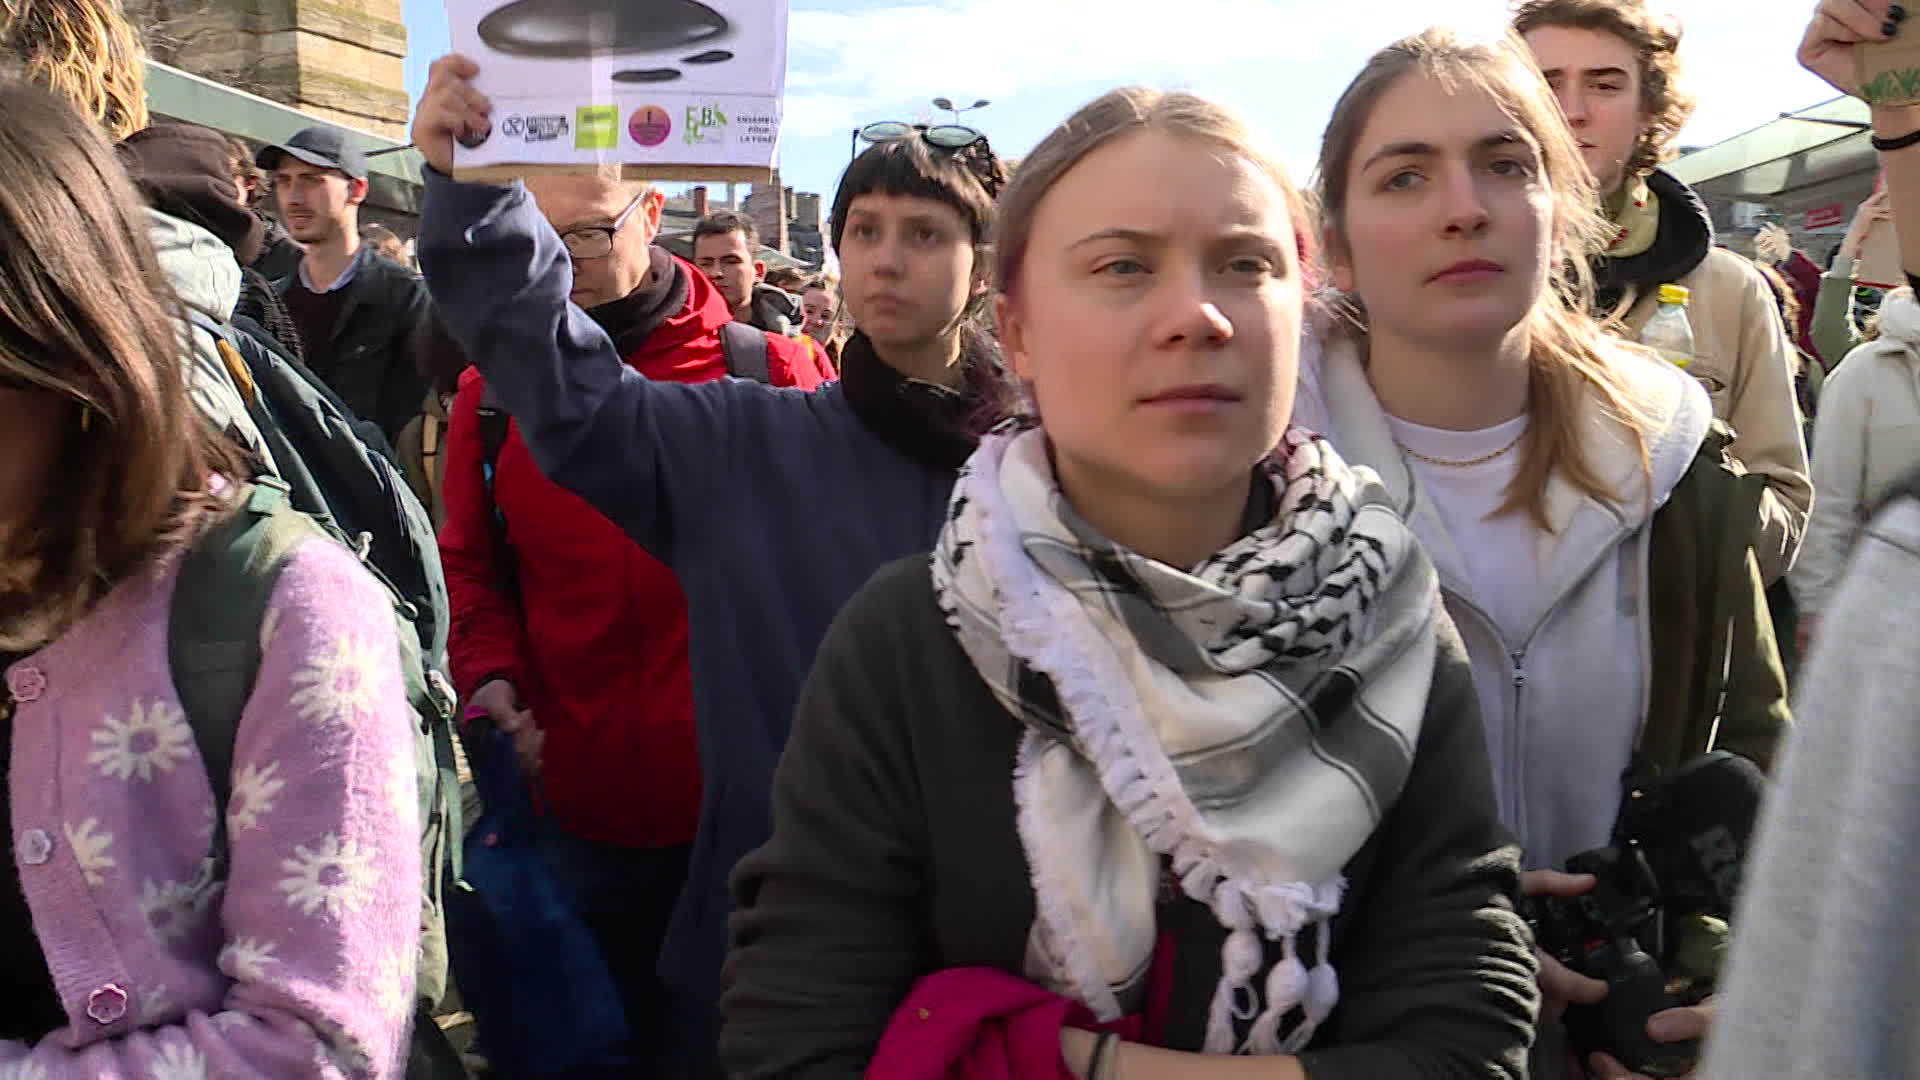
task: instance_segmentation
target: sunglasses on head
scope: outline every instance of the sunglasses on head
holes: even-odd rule
[[[908,123],[903,121],[883,121],[870,124],[859,130],[859,137],[864,141],[876,144],[906,140],[918,136],[934,147],[947,150],[957,150],[988,141],[985,134],[973,128],[956,124],[929,125]]]

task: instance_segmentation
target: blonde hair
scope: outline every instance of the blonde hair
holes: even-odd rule
[[[1486,94],[1538,143],[1544,178],[1553,191],[1552,247],[1557,264],[1526,317],[1531,349],[1527,407],[1531,422],[1520,446],[1520,465],[1496,514],[1524,510],[1543,529],[1551,528],[1544,509],[1547,484],[1556,469],[1585,494],[1614,503],[1622,497],[1600,478],[1581,443],[1581,405],[1591,391],[1605,412],[1628,429],[1646,471],[1651,471],[1646,437],[1652,423],[1632,384],[1614,367],[1623,349],[1586,313],[1594,288],[1589,258],[1604,249],[1609,228],[1597,211],[1592,181],[1555,100],[1524,44],[1512,33],[1493,45],[1471,45],[1449,31],[1435,28],[1397,42],[1375,54],[1342,95],[1325,132],[1317,172],[1319,198],[1328,247],[1352,255],[1345,241],[1344,214],[1358,141],[1381,97],[1404,77],[1423,75],[1451,90],[1464,87]],[[1363,337],[1366,317],[1357,297],[1341,298]]]
[[[14,68],[18,75],[56,94],[117,142],[149,126],[144,83],[143,51],[138,38],[116,0],[6,0],[0,7],[0,63]]]
[[[1144,130],[1207,142],[1249,162],[1272,178],[1283,193],[1294,229],[1303,274],[1311,269],[1313,236],[1302,194],[1283,166],[1260,149],[1243,121],[1228,109],[1195,95],[1136,86],[1114,89],[1080,108],[1025,157],[1000,201],[994,244],[996,291],[1013,295],[1039,204],[1060,178],[1091,153],[1125,136]]]

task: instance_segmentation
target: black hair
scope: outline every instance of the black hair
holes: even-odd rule
[[[844,173],[835,196],[830,223],[832,244],[837,251],[841,245],[851,204],[858,197],[873,194],[926,198],[952,207],[967,223],[975,245],[987,244],[994,220],[994,202],[1009,177],[1004,165],[984,140],[957,150],[936,149],[920,137],[911,137],[874,144],[853,161]]]
[[[759,250],[759,237],[757,228],[751,219],[739,213],[724,210],[713,213],[699,221],[693,230],[691,241],[696,244],[702,239],[709,236],[725,236],[736,232],[743,235],[750,253]]]

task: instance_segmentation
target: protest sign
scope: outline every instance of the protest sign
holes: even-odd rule
[[[775,166],[786,61],[787,1],[769,0],[446,0],[452,48],[474,60],[480,70],[474,84],[493,104],[493,129],[479,145],[456,148],[455,175],[462,179],[492,180],[552,172],[612,172],[631,179],[765,181]]]

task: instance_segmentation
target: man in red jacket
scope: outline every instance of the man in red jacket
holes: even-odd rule
[[[540,777],[544,806],[542,844],[557,874],[572,889],[621,989],[632,1033],[633,1075],[654,1076],[673,1057],[674,1005],[655,973],[658,948],[684,879],[701,797],[689,669],[686,601],[672,573],[580,498],[545,480],[515,429],[508,427],[488,481],[479,410],[485,389],[476,370],[463,375],[450,420],[441,549],[454,614],[449,649],[454,678],[469,704],[513,735],[525,770]],[[727,375],[720,328],[732,318],[727,303],[704,274],[651,244],[659,229],[663,197],[646,185],[582,177],[544,177],[528,186],[574,258],[573,303],[585,309],[617,343],[628,363],[652,379],[698,383]],[[794,341],[768,335],[768,370],[773,383],[811,389],[819,377]]]

